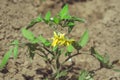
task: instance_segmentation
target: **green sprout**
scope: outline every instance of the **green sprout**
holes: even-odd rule
[[[19,43],[18,40],[15,40],[10,44],[14,46],[6,52],[2,60],[0,65],[0,69],[3,69],[7,63],[9,59],[11,56],[12,54],[15,60],[16,59],[18,55],[18,49],[19,45],[18,47]]]

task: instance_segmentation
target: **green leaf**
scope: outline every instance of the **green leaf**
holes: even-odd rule
[[[18,54],[18,46],[15,46],[13,50],[15,60],[17,58]]]
[[[39,40],[42,44],[46,46],[50,46],[51,44],[49,41],[42,36],[41,35],[36,39],[40,39]]]
[[[60,21],[58,17],[54,17],[53,19],[56,24],[59,24]]]
[[[50,80],[48,78],[44,78],[46,79],[42,79],[45,80]]]
[[[106,53],[105,52],[104,59],[104,63],[107,64],[108,64],[110,60],[109,59],[109,55]]]
[[[120,69],[112,69],[115,70],[113,71],[120,72]]]
[[[35,22],[41,22],[43,19],[40,14],[35,20]]]
[[[18,43],[18,40],[15,40],[10,44],[14,45],[18,45],[19,41]]]
[[[73,51],[74,49],[73,45],[69,45],[68,47],[67,45],[67,51],[65,52],[65,56],[69,56]]]
[[[80,18],[76,17],[72,17],[72,20],[75,21],[81,22],[85,22],[85,19]]]
[[[49,10],[46,14],[44,19],[46,20],[44,21],[48,23],[50,19],[51,15],[50,11]]]
[[[100,62],[104,63],[104,57],[97,52],[93,47],[92,50],[93,54]]]
[[[93,74],[88,72],[89,71],[83,70],[82,70],[78,78],[78,80],[95,80],[93,78]]]
[[[103,56],[102,56],[98,54],[94,54],[94,55],[100,62],[104,63],[104,59]]]
[[[63,18],[66,20],[71,20],[73,18],[68,14]]]
[[[43,44],[46,46],[50,46],[51,44],[47,39],[46,42]]]
[[[86,80],[86,78],[88,74],[88,72],[84,70],[82,70],[79,76],[78,80]]]
[[[2,60],[0,65],[0,69],[1,69],[7,64],[8,60],[10,57],[12,53],[12,50],[14,49],[10,49],[7,53],[6,52]]]
[[[61,19],[65,19],[66,17],[67,14],[68,16],[68,5],[65,5],[62,9],[59,14]]]
[[[52,51],[56,51],[58,48],[58,46],[54,46],[56,47],[53,47]]]
[[[66,76],[67,75],[67,71],[65,70],[61,72],[58,72],[55,78],[57,79],[63,76]]]
[[[68,45],[70,46],[67,46],[67,51],[69,52],[73,52],[74,48],[72,45]]]
[[[70,33],[75,25],[75,23],[73,22],[69,22],[68,25],[68,33]]]
[[[68,26],[71,27],[75,26],[75,23],[74,22],[70,22],[69,21]]]
[[[32,32],[28,30],[25,28],[23,28],[22,31],[22,35],[31,42],[36,42],[36,39]]]
[[[110,70],[113,66],[112,63],[109,63],[109,57],[106,53],[104,56],[100,55],[92,46],[92,52],[95,57],[101,62],[102,66],[106,68],[110,68]]]
[[[46,39],[41,35],[37,38],[43,43],[47,42],[46,41]]]
[[[80,45],[82,47],[86,45],[88,41],[89,37],[88,32],[88,30],[86,30],[79,41],[78,45],[79,43],[79,47]]]
[[[32,41],[30,42],[32,43],[36,43],[40,42],[38,38],[36,38]]]
[[[19,44],[18,40],[16,40],[12,42],[12,44],[16,44],[15,45],[13,49],[13,53],[15,60],[17,58],[18,54],[18,50]]]
[[[37,23],[43,21],[43,18],[40,16],[42,15],[39,16],[31,21],[29,25],[28,24],[27,29],[32,27]]]

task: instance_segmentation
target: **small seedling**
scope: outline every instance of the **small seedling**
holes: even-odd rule
[[[63,77],[67,76],[69,72],[72,68],[72,66],[68,68],[63,69],[63,66],[64,68],[66,62],[71,61],[72,64],[72,57],[76,56],[79,54],[83,54],[78,52],[87,44],[87,43],[89,39],[89,30],[88,32],[87,28],[79,40],[77,41],[74,39],[66,36],[65,34],[69,35],[69,34],[75,26],[75,22],[85,22],[85,20],[84,19],[73,16],[70,15],[68,9],[68,5],[65,5],[61,11],[58,14],[53,17],[51,17],[51,12],[48,11],[43,18],[41,15],[31,21],[29,25],[24,28],[21,29],[21,32],[24,38],[28,40],[28,42],[22,42],[16,40],[11,43],[11,44],[13,47],[9,50],[8,51],[4,56],[1,62],[0,67],[2,69],[4,68],[8,61],[12,54],[15,60],[16,59],[17,59],[18,54],[18,50],[19,46],[23,45],[23,47],[26,46],[28,50],[30,59],[34,59],[34,56],[38,54],[41,58],[42,57],[47,66],[52,72],[50,75],[51,76],[46,76],[45,75],[44,80],[60,80],[62,76]],[[53,36],[51,39],[47,39],[43,36],[42,35],[36,36],[29,30],[32,26],[33,28],[35,24],[40,23],[40,22],[44,22],[45,24],[49,25],[49,27],[53,28]],[[107,55],[104,56],[104,57],[97,52],[94,48],[92,48],[93,54],[90,55],[93,56],[100,61],[101,65],[104,67],[108,68],[112,68],[112,66],[109,62]],[[82,70],[78,78],[78,80],[93,80],[92,76],[90,75],[88,71]],[[61,27],[63,30],[66,26],[67,28],[67,33],[61,33],[58,29],[58,27]],[[65,56],[65,60],[61,61],[60,60],[60,56],[63,55]],[[74,53],[75,51],[76,49],[76,54]],[[38,51],[40,52],[35,52]]]

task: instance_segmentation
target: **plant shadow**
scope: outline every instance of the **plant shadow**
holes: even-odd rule
[[[69,69],[67,72],[70,73],[65,76],[60,77],[59,80],[77,80],[77,77],[79,77],[75,75],[78,75],[80,70],[82,69],[80,68],[79,67],[74,65],[75,64],[70,64],[72,65],[64,65],[61,70],[62,71]],[[38,75],[42,75],[42,77],[40,79],[42,80],[46,78],[49,78],[49,80],[54,80],[50,78],[52,77],[50,76],[53,76],[53,74],[52,70],[50,70],[46,68],[40,68],[36,69],[36,74]],[[71,76],[70,77],[70,75],[71,75]]]
[[[5,74],[9,72],[7,68],[5,67],[4,69],[0,70],[1,73]]]

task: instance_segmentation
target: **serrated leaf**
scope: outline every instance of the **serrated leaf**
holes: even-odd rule
[[[65,5],[62,9],[59,14],[61,19],[65,19],[66,17],[67,14],[68,16],[68,5]]]
[[[7,64],[8,60],[10,57],[12,53],[12,50],[14,49],[10,49],[7,53],[6,52],[2,60],[0,65],[0,69],[1,69]]]
[[[51,14],[49,10],[46,14],[44,20],[45,18],[45,22],[48,22],[50,20]]]
[[[36,41],[36,39],[33,33],[25,28],[23,28],[22,31],[22,35],[27,39],[32,42],[34,42],[35,39]]]
[[[78,45],[79,43],[79,46],[83,47],[87,44],[89,37],[88,30],[86,30],[79,41]]]

